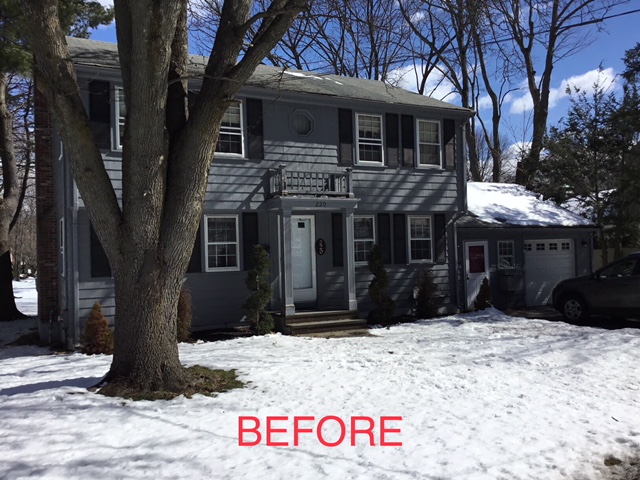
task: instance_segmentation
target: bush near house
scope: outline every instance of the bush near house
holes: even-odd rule
[[[492,294],[488,279],[485,277],[482,282],[480,288],[479,292],[474,302],[474,305],[477,310],[483,310],[487,308],[491,307]]]
[[[418,289],[416,297],[416,303],[415,314],[416,318],[421,319],[434,318],[438,313],[438,288],[434,281],[432,270],[423,270],[418,273]]]
[[[183,287],[180,294],[177,310],[177,342],[188,342],[191,338],[191,333],[190,333],[192,321],[192,299],[190,291],[184,287]]]
[[[264,247],[260,245],[256,245],[253,250],[252,259],[253,268],[248,273],[246,284],[249,289],[252,293],[243,306],[251,325],[252,331],[259,335],[263,335],[272,332],[275,326],[273,317],[267,312],[266,308],[271,300],[272,292],[270,274],[269,257]]]
[[[108,321],[102,313],[102,307],[100,303],[96,302],[93,307],[91,314],[85,326],[81,341],[82,345],[82,353],[91,355],[96,354],[112,354],[114,347],[114,340],[113,333],[109,326]]]
[[[384,265],[384,255],[381,245],[375,244],[372,249],[368,263],[369,268],[373,276],[368,288],[369,295],[376,307],[374,310],[369,313],[368,321],[373,324],[384,323],[388,322],[393,315],[394,309],[394,300],[386,293],[389,286],[389,281],[387,271]]]

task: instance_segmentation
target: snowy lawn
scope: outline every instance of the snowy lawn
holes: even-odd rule
[[[111,357],[101,356],[32,354],[19,347],[3,347],[0,368],[0,478],[85,478],[346,479],[556,479],[599,478],[605,456],[625,457],[640,448],[640,329],[608,331],[543,321],[510,318],[493,309],[484,313],[461,315],[374,331],[375,337],[335,339],[305,338],[276,335],[180,346],[184,364],[237,369],[248,387],[209,397],[152,402],[115,399],[86,392],[108,369]],[[313,416],[317,421],[300,423],[301,428],[314,427],[323,416],[337,416],[344,420],[349,430],[349,417],[368,416],[375,420],[375,446],[369,445],[369,435],[359,434],[352,448],[348,432],[344,443],[334,448],[323,446],[314,433],[300,433],[298,446],[293,446],[293,416]],[[271,441],[290,443],[287,447],[266,446],[264,426],[260,446],[239,446],[239,416],[257,416],[264,425],[268,416],[289,416],[289,421],[275,421],[272,426],[288,433],[272,432]],[[389,422],[386,427],[402,431],[388,434],[386,441],[402,441],[402,446],[379,446],[379,416],[402,416],[402,421]],[[338,422],[326,421],[322,437],[330,443],[339,439]],[[256,435],[246,434],[243,440],[252,441]]]
[[[17,282],[13,282],[14,297],[16,298],[16,304],[19,310],[26,315],[35,317],[37,314],[37,294],[34,278],[28,278]],[[37,320],[33,318],[5,323],[0,323],[0,346],[13,341],[24,335],[34,332],[37,328]],[[5,352],[0,351],[0,358],[4,357]]]

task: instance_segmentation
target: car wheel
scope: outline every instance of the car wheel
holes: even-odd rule
[[[565,318],[570,321],[585,321],[588,317],[588,309],[585,301],[580,297],[576,295],[569,295],[563,299],[562,306],[562,313]]]

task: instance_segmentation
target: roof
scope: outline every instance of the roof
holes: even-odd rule
[[[460,221],[460,227],[498,227],[502,226],[511,227],[596,227],[592,222],[566,209],[559,206],[551,200],[542,200],[539,195],[526,189],[521,185],[502,183],[469,182],[467,186],[468,215]]]
[[[448,110],[464,116],[472,116],[474,111],[438,100],[378,81],[327,74],[314,73],[264,65],[259,65],[246,85],[273,90],[329,96],[337,98],[353,99],[390,104],[397,104]],[[73,61],[77,65],[82,65],[91,67],[119,69],[119,58],[116,44],[72,37],[66,37]],[[197,77],[203,75],[208,57],[190,55],[189,74]]]

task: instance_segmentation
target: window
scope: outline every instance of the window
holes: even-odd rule
[[[377,115],[357,114],[357,142],[358,162],[383,164],[382,122],[382,116]]]
[[[115,91],[115,117],[117,120],[115,127],[116,149],[121,149],[124,141],[124,131],[126,112],[126,108],[123,90],[118,87]]]
[[[545,244],[543,243],[536,243],[536,250],[539,251],[544,251],[545,249]]]
[[[625,259],[619,262],[613,264],[601,270],[599,274],[600,277],[624,277],[634,275],[637,259]]]
[[[515,268],[514,245],[514,241],[498,241],[498,269],[511,269]]]
[[[562,242],[561,245],[561,249],[564,250],[570,250],[570,243],[568,242]]]
[[[375,224],[373,216],[354,216],[354,242],[355,264],[365,264],[368,262],[371,251],[375,242]]]
[[[224,115],[222,120],[216,152],[224,154],[244,156],[243,147],[244,143],[243,138],[242,105],[240,101],[232,101]]]
[[[431,166],[441,167],[441,147],[440,122],[437,121],[417,120],[418,140],[418,167]]]
[[[533,250],[532,245],[531,243],[525,243],[525,251],[531,251]]]
[[[550,243],[549,244],[549,250],[556,251],[558,250],[558,244],[556,242],[552,242]]]
[[[415,262],[432,261],[432,245],[431,222],[431,218],[424,216],[409,216],[408,219],[409,238],[410,262]]]
[[[62,277],[66,276],[65,275],[65,241],[64,243],[65,235],[65,227],[64,218],[61,218],[59,222],[59,237],[60,259],[60,272]]]
[[[205,232],[207,249],[206,264],[206,271],[239,270],[238,251],[238,218],[234,215],[223,215],[221,216],[205,216],[206,226]]]

